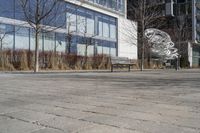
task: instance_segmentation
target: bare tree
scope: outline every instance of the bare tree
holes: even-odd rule
[[[78,27],[77,25],[78,30],[77,28],[77,32],[81,37],[82,35],[82,39],[81,41],[83,42],[84,48],[84,58],[83,65],[87,65],[86,64],[88,60],[88,50],[89,46],[91,46],[95,44],[94,39],[94,38],[96,35],[94,33],[90,34],[88,33],[88,29],[87,25],[88,26],[86,21],[87,21],[85,17],[81,18],[83,17],[78,17],[77,22]],[[95,50],[94,53],[95,55]]]
[[[27,22],[33,29],[35,33],[35,57],[34,72],[38,72],[39,68],[39,41],[40,35],[44,32],[50,32],[54,31],[59,28],[60,28],[66,23],[65,21],[61,22],[59,22],[59,25],[57,25],[56,20],[60,15],[65,13],[68,12],[68,9],[64,8],[63,10],[62,5],[64,5],[65,4],[63,0],[19,0],[21,6],[24,14],[25,19]],[[83,0],[81,0],[80,2],[82,5],[83,1]]]
[[[5,28],[7,27],[4,27],[0,22],[0,67],[4,67],[6,61],[7,62],[8,61],[4,55],[3,51],[4,45],[6,45],[10,42],[8,42],[4,40],[8,37],[6,36],[10,36],[8,35],[14,33],[14,30],[9,30]]]
[[[70,31],[71,25],[73,23],[69,23],[68,25],[66,37],[65,36],[66,44],[66,48],[65,53],[67,54],[71,54],[71,46],[73,35],[74,32],[72,31]]]
[[[124,26],[123,24],[124,27],[120,29],[120,32],[123,33],[124,37],[123,39],[122,37],[123,41],[127,41],[128,43],[132,45],[136,45],[137,47],[137,41],[138,37],[137,32],[137,25],[138,27],[137,22],[133,21],[129,21],[125,20],[127,22],[123,22]]]
[[[149,1],[147,0],[133,0],[135,1],[129,0],[131,4],[128,5],[129,18],[138,22],[138,43],[139,41],[140,45],[138,45],[138,48],[139,56],[141,56],[141,60],[140,67],[141,71],[143,71],[144,67],[145,49],[148,48],[148,45],[145,45],[147,42],[145,38],[145,34],[144,34],[146,29],[154,27],[155,28],[165,24],[159,21],[162,20],[162,7],[158,5],[157,5],[158,0]]]
[[[178,49],[178,51],[179,55],[180,55],[177,63],[178,67],[176,68],[179,68],[181,64],[180,60],[180,56],[184,56],[188,55],[185,53],[189,52],[186,50],[188,50],[187,45],[188,45],[187,43],[190,38],[189,38],[191,34],[190,32],[190,28],[188,24],[188,23],[187,19],[188,20],[187,16],[183,16],[184,15],[180,16],[175,16],[174,20],[175,20],[174,26],[171,33],[176,44],[176,46]],[[185,57],[181,57],[183,58]],[[188,63],[188,60],[187,61]]]
[[[3,29],[0,29],[0,50],[2,53],[4,42],[4,38],[6,37],[7,33],[7,32],[1,30]]]
[[[73,36],[76,32],[77,31],[72,28],[75,26],[76,26],[76,21],[70,19],[70,16],[68,16],[67,27],[67,32],[65,37],[66,43],[66,48],[65,53],[67,54],[71,54],[71,48]]]
[[[130,52],[132,56],[132,58],[135,58],[135,55],[137,59],[137,55],[138,41],[138,34],[137,30],[138,24],[137,22],[125,19],[121,19],[118,21],[119,27],[119,31],[118,33],[120,37],[120,42],[118,43],[123,44],[123,49],[127,51],[128,53]],[[119,48],[120,50],[120,45]]]
[[[0,25],[0,50],[2,53],[4,45],[6,45],[10,43],[11,42],[7,41],[9,42],[5,41],[6,37],[10,35],[11,34],[13,34],[19,31],[20,29],[20,27],[16,27],[8,30],[3,28],[1,28],[1,22]],[[17,26],[23,26],[23,24],[19,25]]]
[[[85,20],[83,21],[82,22],[83,29],[79,32],[83,35],[85,47],[84,54],[85,58],[87,59],[88,54],[88,47],[92,45],[94,45],[94,43],[92,41],[93,37],[95,37],[95,35],[88,35],[87,32],[87,26]],[[87,61],[86,59],[86,63]]]
[[[1,22],[0,25],[0,52],[4,51],[3,50],[3,46],[8,43],[5,42],[6,37],[10,34],[15,32],[13,31],[15,30],[10,30],[8,31],[5,29],[1,27]]]

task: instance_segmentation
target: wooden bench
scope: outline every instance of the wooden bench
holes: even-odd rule
[[[128,58],[124,57],[111,57],[111,72],[113,72],[114,67],[120,68],[118,67],[123,68],[121,67],[125,68],[123,67],[128,67],[128,71],[130,72],[131,66],[137,65],[137,63],[133,62]]]
[[[169,62],[166,62],[165,65],[166,70],[167,69],[172,69],[176,67]]]

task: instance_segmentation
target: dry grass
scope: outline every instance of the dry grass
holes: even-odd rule
[[[0,54],[0,70],[3,71],[11,71],[15,70],[15,69],[12,63],[11,64],[11,60],[10,55],[9,57],[7,52],[9,51],[1,51]]]
[[[41,52],[39,61],[40,65],[40,69],[51,70],[89,70],[96,69],[94,70],[101,69],[110,69],[111,64],[110,63],[110,57],[109,57],[105,55],[97,55],[93,57],[88,57],[78,56],[74,54],[67,54],[67,55],[63,53],[54,53],[53,51],[50,51],[46,52]],[[34,51],[27,51],[23,50],[11,52],[11,50],[9,50],[1,52],[0,57],[0,70],[6,70],[10,71],[15,70],[33,70],[34,66]],[[150,64],[147,60],[145,60],[144,64],[144,68],[159,69],[163,67],[161,62],[151,60]],[[135,69],[139,69],[140,61],[141,60],[136,61],[136,60],[132,62],[137,62],[137,65],[132,67]]]
[[[49,52],[41,52],[39,58],[40,69],[51,70],[83,70],[102,69],[109,69],[110,67],[110,58],[105,55],[99,55],[92,57],[88,57],[78,56],[74,54],[67,54],[67,55],[63,53],[55,53],[51,51],[47,51]],[[34,66],[34,51],[29,51],[23,50],[15,51],[7,50],[0,53],[0,70],[4,71],[5,70],[10,70],[8,71],[15,70],[33,70]]]

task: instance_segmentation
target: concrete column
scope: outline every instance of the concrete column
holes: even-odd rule
[[[124,10],[125,18],[127,18],[127,11],[128,13],[127,8],[127,2],[128,4],[127,0],[125,0],[124,5],[125,3],[124,7],[125,9]]]
[[[193,56],[192,58],[193,54],[193,52],[192,54],[193,50],[191,42],[188,42],[188,60],[190,63],[190,67],[192,67],[193,61]]]

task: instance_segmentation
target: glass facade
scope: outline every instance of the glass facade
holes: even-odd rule
[[[194,2],[196,7],[192,7],[192,8],[196,14],[193,14],[193,16],[196,16],[192,18],[195,19],[191,22],[193,22],[193,28],[195,29],[192,31],[196,33],[192,33],[196,36],[192,38],[197,41],[199,44],[200,40],[200,0],[194,0],[196,1],[192,1]],[[192,55],[193,59],[193,61],[192,65],[195,67],[199,67],[200,65],[200,46],[198,44],[194,44],[193,47]]]
[[[196,30],[197,28],[196,33],[196,39],[199,43],[200,41],[200,1],[199,0],[195,1],[197,2],[196,5],[196,17],[197,15],[196,20]]]
[[[45,19],[44,24],[50,26],[55,26],[53,27],[59,26],[61,30],[57,30],[50,32],[44,31],[40,36],[40,50],[49,51],[55,49],[60,52],[69,52],[78,54],[83,55],[85,49],[87,44],[88,55],[101,54],[105,54],[109,55],[116,56],[117,38],[117,19],[113,17],[91,10],[81,7],[76,7],[75,5],[64,2],[61,8],[67,9],[67,12],[57,16],[49,23],[48,19]],[[5,49],[15,49],[13,50],[22,49],[26,49],[35,50],[35,44],[34,31],[32,28],[18,24],[12,25],[8,21],[18,20],[23,23],[25,19],[22,11],[19,4],[18,0],[0,0],[0,21],[5,18],[8,22],[4,21],[6,23],[0,23],[0,27],[1,31],[14,31],[12,32],[8,32],[4,40],[5,44],[3,47]],[[70,46],[70,51],[66,48]]]
[[[86,0],[86,1],[91,3],[94,4],[98,5],[105,8],[105,7],[114,11],[121,12],[119,13],[124,13],[125,11],[125,0]]]
[[[193,66],[200,66],[200,46],[196,45],[194,45],[193,48]]]

